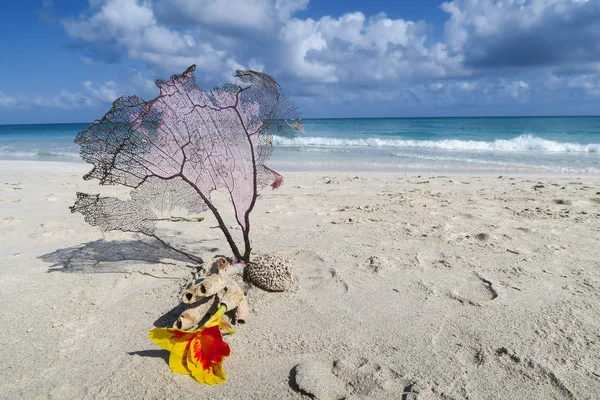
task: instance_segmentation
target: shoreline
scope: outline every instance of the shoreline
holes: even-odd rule
[[[515,177],[540,178],[600,178],[600,174],[588,173],[529,170],[474,169],[408,168],[391,167],[387,168],[362,168],[350,169],[339,167],[324,168],[307,165],[299,165],[295,167],[285,166],[275,163],[267,163],[270,167],[281,173],[300,174],[304,173],[319,174],[339,174],[396,175],[411,176],[432,174],[441,175],[499,177],[497,176]],[[82,160],[66,161],[19,159],[0,159],[0,168],[8,168],[16,170],[46,170],[50,167],[56,167],[58,172],[66,170],[86,174],[93,166]]]

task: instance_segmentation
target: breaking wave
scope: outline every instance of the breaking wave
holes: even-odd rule
[[[301,136],[293,138],[274,136],[274,145],[279,146],[316,147],[385,147],[408,148],[422,148],[452,150],[512,152],[528,151],[551,152],[567,152],[600,153],[600,143],[583,144],[553,141],[534,136],[530,134],[524,134],[509,140],[498,139],[490,142],[484,141],[458,140],[448,139],[435,141],[429,140],[411,140],[374,138],[356,139],[350,139],[319,137],[307,137]]]

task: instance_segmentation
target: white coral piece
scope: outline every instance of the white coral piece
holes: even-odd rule
[[[205,278],[190,286],[183,292],[182,299],[182,303],[191,305],[191,307],[184,311],[175,322],[172,327],[183,330],[194,329],[205,316],[210,313],[214,313],[219,305],[225,305],[228,311],[235,310],[235,319],[236,323],[245,323],[248,316],[248,301],[243,291],[238,283],[229,274],[232,270],[228,261],[224,258],[220,258],[216,261],[217,273],[209,273]]]

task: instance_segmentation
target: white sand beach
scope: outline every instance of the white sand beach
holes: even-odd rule
[[[293,292],[269,293],[253,287],[248,293],[251,314],[246,324],[236,326],[236,333],[225,337],[232,355],[223,362],[229,381],[212,387],[195,382],[191,377],[172,373],[167,362],[168,353],[147,339],[149,329],[175,320],[181,293],[196,270],[190,260],[139,234],[102,233],[68,210],[78,192],[127,195],[125,188],[105,187],[81,179],[91,166],[75,163],[0,161],[0,327],[0,399],[304,399],[598,399],[600,390],[600,177],[473,176],[464,174],[420,175],[361,173],[284,173],[285,182],[279,190],[264,189],[251,216],[253,252],[279,254],[291,258],[298,281]],[[219,255],[230,256],[230,251],[211,214],[202,223],[174,223],[168,232],[169,241],[203,258],[207,266]],[[214,201],[231,215],[231,206],[218,198]]]

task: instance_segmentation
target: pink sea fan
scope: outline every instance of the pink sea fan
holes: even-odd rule
[[[155,82],[160,90],[159,96],[147,102],[136,96],[124,96],[115,101],[111,110],[102,118],[77,135],[76,143],[80,144],[82,158],[95,166],[83,179],[98,179],[101,184],[120,184],[134,188],[132,198],[136,197],[136,190],[151,196],[161,196],[160,185],[175,181],[177,185],[168,185],[169,191],[179,187],[188,200],[190,191],[197,194],[196,198],[185,202],[189,210],[208,208],[214,215],[229,244],[236,259],[248,261],[251,251],[249,238],[250,226],[249,215],[255,205],[258,189],[268,184],[275,189],[283,183],[283,177],[264,165],[272,151],[272,135],[294,135],[293,130],[287,120],[299,118],[297,110],[281,92],[278,83],[267,74],[251,71],[237,71],[236,76],[243,85],[227,84],[206,93],[196,85],[193,65],[182,74],[172,76],[170,80]],[[240,251],[219,212],[211,200],[211,192],[222,188],[228,191],[235,210],[235,217],[242,230],[245,250]],[[90,207],[93,196],[78,194],[79,199],[86,198],[86,208],[80,207],[77,202],[70,210],[83,213],[87,221],[97,221],[96,225],[105,226],[98,218],[103,215],[112,221],[111,229],[132,230],[129,226],[119,226],[110,210],[98,203]],[[150,181],[154,191],[143,190]],[[103,204],[117,204],[104,198]],[[93,210],[94,216],[86,215],[86,210]],[[138,201],[126,204],[144,204]]]

